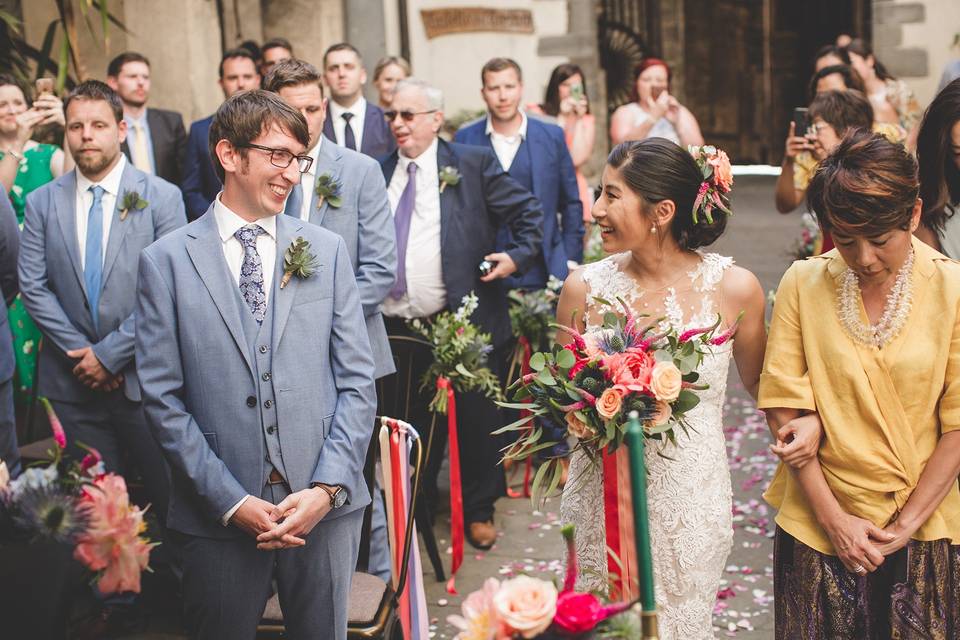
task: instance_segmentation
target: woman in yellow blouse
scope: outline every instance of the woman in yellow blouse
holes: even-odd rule
[[[860,131],[845,139],[821,164],[808,189],[808,198],[824,230],[834,235],[836,250],[792,265],[779,286],[759,391],[759,406],[764,409],[777,443],[772,448],[783,460],[764,498],[778,509],[775,554],[776,637],[784,640],[914,638],[946,639],[960,636],[960,385],[960,266],[911,236],[921,215],[916,164],[903,148],[875,134]]]

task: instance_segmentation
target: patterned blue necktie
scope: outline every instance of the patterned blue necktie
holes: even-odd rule
[[[241,293],[249,308],[258,324],[262,323],[266,310],[266,297],[264,287],[263,267],[261,259],[256,247],[256,240],[259,235],[267,232],[258,225],[251,224],[238,229],[234,235],[243,246],[244,254],[239,283]]]
[[[292,186],[285,205],[284,213],[300,220],[302,210],[303,194],[304,190],[300,184],[296,184]],[[310,183],[308,179],[308,184]]]
[[[88,188],[93,194],[93,201],[88,213],[84,259],[84,282],[89,309],[93,320],[94,327],[98,332],[98,306],[101,289],[103,253],[103,218],[102,199],[105,191],[103,187],[95,185]]]

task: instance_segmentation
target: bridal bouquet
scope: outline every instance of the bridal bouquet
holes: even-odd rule
[[[412,320],[409,325],[413,331],[420,334],[431,344],[433,352],[433,362],[424,374],[421,389],[431,388],[441,379],[448,381],[456,392],[479,391],[488,397],[498,400],[503,397],[499,381],[487,364],[489,355],[493,348],[490,335],[482,332],[469,320],[478,305],[476,294],[470,293],[463,298],[457,312],[443,311],[431,322],[425,322],[418,319]],[[447,414],[447,390],[439,386],[429,406],[431,411]]]
[[[4,463],[0,461],[0,544],[21,541],[29,542],[46,540],[71,545],[75,559],[95,573],[98,587],[102,593],[139,592],[141,572],[148,569],[150,552],[154,545],[143,536],[145,529],[142,510],[130,503],[124,479],[113,473],[105,473],[99,453],[95,449],[87,448],[88,453],[80,463],[67,464],[61,457],[67,442],[61,425],[46,399],[40,399],[47,409],[56,442],[49,466],[28,468],[17,478],[11,481]]]
[[[448,622],[460,630],[454,640],[494,640],[582,638],[603,626],[613,627],[615,618],[633,607],[633,602],[604,604],[593,594],[575,592],[574,587],[577,576],[577,567],[573,526],[567,525],[562,530],[567,549],[567,564],[564,582],[559,592],[553,583],[522,575],[502,582],[494,578],[487,579],[481,589],[468,595],[461,607],[462,615],[448,616]],[[639,637],[639,631],[626,615],[617,627],[605,629],[621,637]]]
[[[515,403],[503,403],[506,407],[525,410],[521,419],[493,433],[498,434],[513,431],[521,432],[516,442],[505,449],[504,459],[522,460],[558,443],[545,440],[543,428],[526,428],[529,422],[542,417],[567,426],[568,433],[580,440],[578,445],[592,457],[604,450],[614,451],[623,443],[631,411],[638,411],[647,438],[675,441],[678,428],[687,430],[684,415],[700,403],[695,391],[706,389],[706,385],[698,385],[698,369],[708,347],[722,345],[734,335],[737,323],[726,332],[717,335],[720,318],[711,326],[693,329],[680,333],[673,329],[663,329],[657,319],[642,325],[645,316],[635,315],[623,301],[619,301],[624,314],[606,312],[601,328],[582,334],[571,328],[558,325],[557,329],[571,336],[572,342],[565,346],[535,353],[530,360],[531,371],[513,383]],[[533,482],[533,495],[549,495],[559,483],[561,468],[559,460],[549,459],[538,471]],[[609,302],[595,297],[599,304],[612,307]]]

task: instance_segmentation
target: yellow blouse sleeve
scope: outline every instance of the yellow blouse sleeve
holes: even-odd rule
[[[960,428],[960,314],[955,309],[955,316],[944,378],[944,390],[939,403],[939,414],[941,433],[946,433]]]
[[[803,263],[795,263],[786,272],[778,288],[775,300],[773,315],[760,382],[758,408],[779,407],[815,411],[816,407],[812,387],[809,380],[801,333],[799,306],[799,289],[797,279],[798,266]]]

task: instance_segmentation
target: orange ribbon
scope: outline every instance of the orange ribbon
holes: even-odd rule
[[[449,456],[452,557],[451,576],[447,583],[446,588],[449,594],[456,595],[455,581],[456,573],[463,562],[464,550],[464,521],[460,461],[456,414],[456,407],[454,390],[448,378],[441,376],[437,380],[437,388],[446,391],[447,399],[448,450]]]

